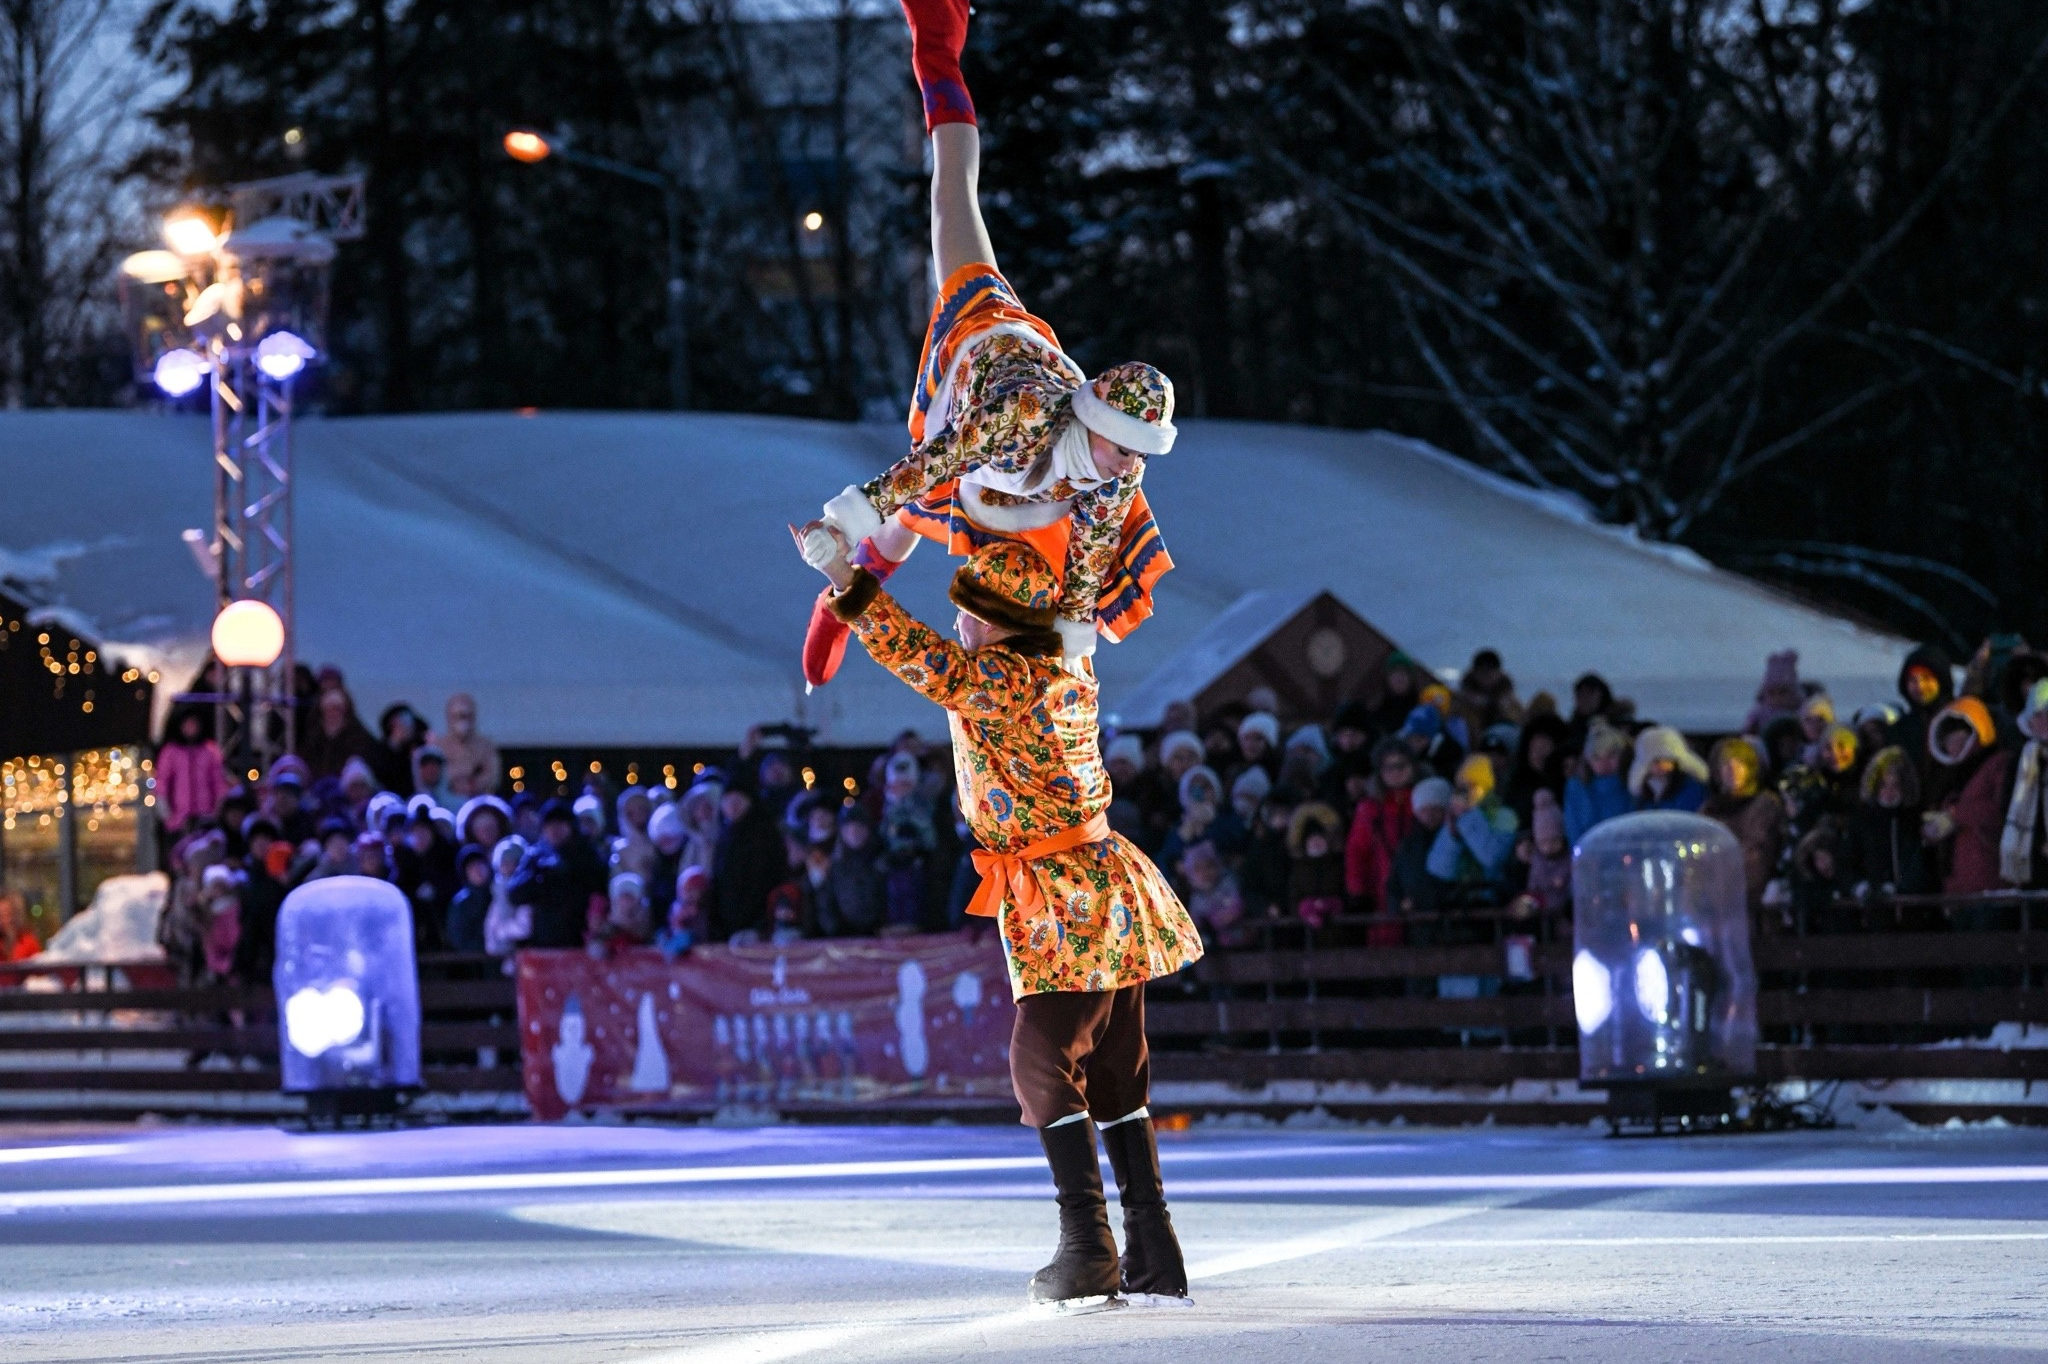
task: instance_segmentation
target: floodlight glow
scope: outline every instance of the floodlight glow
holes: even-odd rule
[[[1656,950],[1647,948],[1638,952],[1634,960],[1634,994],[1638,1009],[1648,1021],[1662,1025],[1670,1018],[1670,983],[1668,971],[1661,955]]]
[[[806,214],[803,220],[803,226],[807,231],[814,232],[821,230],[824,224],[824,218],[821,212],[813,211]]]
[[[553,150],[548,140],[536,132],[521,129],[508,132],[503,139],[503,146],[508,156],[527,164],[537,163],[547,158]]]
[[[206,358],[189,349],[180,348],[168,351],[158,358],[153,369],[153,380],[160,390],[171,397],[180,397],[195,391],[205,380],[211,368]]]
[[[366,1018],[363,1000],[348,984],[338,984],[324,990],[308,987],[300,989],[287,1000],[285,1008],[285,1033],[294,1049],[307,1057],[318,1057],[333,1048],[351,1043],[361,1036]]]
[[[177,211],[166,217],[163,224],[163,234],[168,245],[181,256],[190,257],[208,255],[219,245],[219,236],[213,223],[197,210],[186,209]]]
[[[1574,957],[1572,971],[1573,1006],[1581,1034],[1591,1034],[1600,1028],[1612,1014],[1614,1001],[1610,974],[1606,966],[1588,951],[1580,950]]]
[[[299,373],[318,354],[311,345],[295,334],[288,331],[279,331],[265,337],[256,347],[255,360],[258,369],[271,379],[281,381],[288,379]]]
[[[222,664],[231,667],[267,668],[277,660],[285,643],[284,625],[277,612],[264,601],[246,599],[232,602],[217,615],[211,631],[211,641],[215,655]]]
[[[125,258],[121,267],[122,273],[129,278],[145,284],[163,284],[185,279],[188,273],[183,258],[168,250],[154,249],[134,253]]]

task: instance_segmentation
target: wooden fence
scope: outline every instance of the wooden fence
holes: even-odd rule
[[[1155,985],[1147,1005],[1156,1083],[1204,1090],[1187,1108],[1285,1111],[1320,1102],[1334,1111],[1425,1120],[1580,1120],[1599,1111],[1595,1097],[1517,1098],[1515,1087],[1576,1080],[1579,1054],[1570,994],[1570,924],[1475,912],[1407,923],[1411,945],[1374,945],[1386,925],[1370,919],[1335,919],[1318,928],[1291,919],[1258,922],[1256,946],[1213,952],[1188,976]],[[1759,981],[1759,1079],[1884,1084],[1902,1080],[2048,1081],[2048,1048],[1983,1046],[1993,1025],[2048,1023],[2048,896],[2007,896],[1968,901],[1900,900],[1859,907],[1866,922],[1850,933],[1760,936],[1752,945]],[[279,1098],[274,997],[267,987],[176,988],[159,965],[41,968],[0,966],[0,1116],[109,1116],[187,1111],[294,1112],[295,1102]],[[449,1108],[517,1114],[521,1082],[513,983],[490,958],[445,955],[422,958],[423,1088]],[[2024,1104],[1900,1104],[1912,1116],[2038,1116]],[[1303,1097],[1300,1084],[1345,1086],[1346,1100]],[[1361,1086],[1403,1087],[1382,1102],[1358,1098]]]

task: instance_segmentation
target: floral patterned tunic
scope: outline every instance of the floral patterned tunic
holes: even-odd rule
[[[942,484],[984,468],[1020,475],[1050,456],[1056,436],[1083,378],[1055,347],[1013,332],[998,332],[974,347],[964,364],[950,424],[860,489],[883,519]],[[1142,480],[1143,463],[1127,475],[1078,494],[1063,481],[1030,500],[997,494],[1000,502],[1071,500],[1073,533],[1069,543],[1060,613],[1068,619],[1093,623],[1100,595],[1123,538],[1126,514]]]
[[[999,645],[971,652],[913,620],[888,594],[879,592],[850,626],[874,659],[948,712],[962,810],[983,847],[1010,854],[1091,820],[1111,802],[1111,783],[1099,753],[1099,692],[1091,668],[1081,677],[1048,659],[1030,658]],[[1172,973],[1201,957],[1200,938],[1186,911],[1151,860],[1120,834],[1027,863],[1043,894],[1045,909],[1027,922],[1007,898],[998,917],[1014,994],[1112,990]]]

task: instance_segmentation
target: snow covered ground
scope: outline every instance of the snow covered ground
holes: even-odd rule
[[[1196,1282],[1197,1308],[1050,1320],[1018,1310],[1024,1279],[1049,1253],[1054,1218],[1035,1144],[1025,1131],[950,1128],[672,1128],[534,1125],[307,1136],[249,1127],[0,1130],[0,1361],[632,1361],[638,1364],[1090,1359],[1096,1361],[1628,1360],[1989,1361],[2048,1355],[2048,1150],[2032,1129],[1900,1130],[1621,1142],[1579,1132],[1204,1128],[1165,1139],[1167,1176]]]

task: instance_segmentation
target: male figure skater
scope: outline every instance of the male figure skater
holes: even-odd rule
[[[823,599],[835,619],[848,625],[874,659],[948,712],[961,806],[981,846],[973,855],[984,879],[969,912],[997,918],[1017,1010],[1010,1061],[1024,1122],[1038,1130],[1057,1190],[1061,1234],[1056,1257],[1030,1281],[1030,1301],[1067,1312],[1098,1310],[1128,1300],[1150,1306],[1187,1303],[1185,1266],[1162,1193],[1156,1141],[1148,1111],[1149,1059],[1144,1030],[1144,983],[1200,958],[1200,939],[1183,906],[1145,854],[1107,826],[1111,786],[1099,749],[1099,696],[1091,661],[1063,664],[1056,622],[1057,576],[1035,549],[1015,541],[995,541],[974,551],[951,584],[959,643],[946,641],[902,611],[871,570],[855,566],[835,539],[836,552],[817,565],[832,582]],[[1108,1223],[1094,1136],[1100,1126],[1124,1208],[1125,1250],[1121,1265]]]
[[[1171,565],[1140,487],[1147,459],[1172,449],[1173,385],[1150,364],[1121,363],[1090,381],[1062,350],[1051,327],[1025,309],[998,268],[978,203],[979,131],[958,64],[968,26],[968,0],[903,0],[933,152],[931,216],[934,261],[939,284],[909,416],[912,451],[877,478],[833,497],[821,518],[854,547],[853,562],[884,582],[924,535],[963,555],[995,538],[1022,539],[1054,567],[1061,592],[1055,627],[1068,660],[1092,653],[1096,634],[1119,641],[1152,613],[1152,587]],[[821,597],[814,609],[802,660],[808,685],[822,685],[840,666],[848,634]],[[811,538],[806,557],[815,561],[830,550],[823,539]]]

